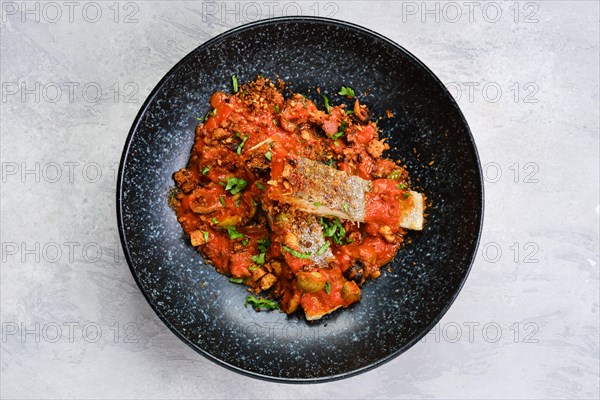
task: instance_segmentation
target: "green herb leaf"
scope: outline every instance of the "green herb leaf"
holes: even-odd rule
[[[270,241],[270,237],[268,236],[264,239],[259,239],[258,242],[259,246],[259,250],[261,253],[265,253],[267,252],[269,248],[271,243]]]
[[[242,245],[247,246],[249,242],[249,240],[250,239],[246,238],[242,241]]]
[[[319,207],[323,205],[322,204],[318,202],[315,202],[313,203],[315,207]]]
[[[270,162],[272,158],[272,155],[270,151],[267,151],[265,154],[265,158],[269,160]]]
[[[225,203],[225,199],[223,197],[219,197],[219,201],[224,208],[226,204]]]
[[[311,252],[306,253],[302,253],[283,245],[282,247],[284,251],[288,252],[289,253],[298,258],[306,259],[311,257]]]
[[[330,246],[330,242],[326,242],[325,244],[320,247],[320,248],[316,253],[316,255],[320,255],[324,253]]]
[[[256,185],[260,190],[264,190],[264,186],[261,182],[257,182]]]
[[[245,238],[245,235],[241,233],[237,232],[237,230],[235,226],[230,226],[226,228],[230,239],[232,239]]]
[[[411,196],[411,193],[410,192],[406,192],[405,194],[404,192],[404,199],[406,199]]]
[[[244,279],[242,278],[231,278],[233,277],[229,278],[229,282],[230,282],[234,283],[239,284],[243,283]]]
[[[251,265],[248,269],[250,270],[248,271],[253,271],[259,269],[260,267],[256,265]]]
[[[202,175],[206,175],[209,172],[210,168],[209,166],[205,166],[202,170]]]
[[[331,286],[329,281],[327,281],[325,287],[325,292],[328,294],[330,294],[331,290]]]
[[[331,112],[328,98],[327,97],[323,95],[324,103],[325,108],[328,114],[331,114]]]
[[[246,300],[244,305],[246,308],[249,303],[254,309],[259,310],[263,309],[271,310],[275,310],[279,308],[279,304],[275,301],[261,298],[259,299],[253,296],[247,296]]]
[[[233,196],[234,195],[242,191],[247,185],[247,181],[243,179],[234,177],[228,179],[226,183],[225,190],[230,192]]]
[[[397,184],[396,187],[401,190],[404,190],[408,187],[403,183],[399,184]]]
[[[279,114],[280,112],[279,105],[276,104],[274,107],[276,113]]]
[[[341,245],[346,232],[345,228],[341,224],[337,218],[329,220],[321,217],[319,221],[323,228],[323,234],[326,238],[331,237],[337,245]]]
[[[355,93],[353,89],[349,87],[344,87],[343,85],[338,93],[338,94],[342,96],[346,96],[351,98],[355,97]]]
[[[341,124],[339,132],[332,136],[332,139],[336,140],[345,134],[346,126],[346,122],[343,121]]]
[[[264,259],[265,257],[265,253],[259,253],[261,254],[252,256],[252,261],[259,265],[263,265],[265,263]]]
[[[236,75],[232,75],[231,77],[233,88],[233,92],[236,93],[238,92],[238,83]]]
[[[245,135],[243,139],[242,137],[242,141],[239,145],[236,151],[237,155],[241,155],[242,149],[249,136],[250,135]]]
[[[205,231],[201,231],[203,235],[205,242],[206,244],[209,240],[209,232]]]
[[[219,223],[217,219],[214,217],[212,219],[213,224],[217,225]]]
[[[349,208],[348,204],[345,203],[343,204],[342,205],[343,210],[347,213],[349,212]]]
[[[213,110],[210,111],[206,113],[204,118],[204,122],[206,122],[213,113]]]

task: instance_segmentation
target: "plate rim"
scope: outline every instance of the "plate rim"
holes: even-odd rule
[[[150,92],[135,117],[124,144],[119,164],[116,187],[116,216],[121,246],[130,271],[138,287],[149,305],[165,326],[184,343],[209,360],[230,370],[250,377],[277,383],[304,384],[330,382],[352,377],[374,369],[394,359],[411,348],[431,331],[444,316],[456,300],[467,280],[477,256],[484,222],[485,201],[484,182],[480,156],[470,127],[461,109],[441,80],[421,61],[404,47],[390,39],[366,27],[350,22],[332,18],[312,16],[284,16],[264,19],[241,25],[225,31],[199,45],[192,50],[167,71]],[[125,235],[122,204],[123,196],[123,177],[126,161],[129,155],[133,139],[143,117],[159,91],[171,76],[190,58],[198,51],[209,47],[214,43],[245,30],[267,25],[282,23],[299,23],[306,22],[347,28],[382,41],[402,52],[433,78],[440,87],[444,96],[455,106],[460,121],[466,128],[468,140],[474,152],[480,188],[479,198],[480,213],[478,230],[466,272],[459,285],[447,303],[425,329],[398,349],[391,353],[363,367],[333,375],[308,378],[294,378],[278,377],[247,370],[220,359],[193,343],[173,326],[150,298],[133,266],[133,262]]]

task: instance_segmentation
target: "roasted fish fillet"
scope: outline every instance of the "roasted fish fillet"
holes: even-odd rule
[[[343,219],[358,222],[368,222],[366,218],[369,205],[366,199],[373,188],[373,182],[354,176],[349,175],[345,172],[306,158],[298,157],[286,157],[280,177],[285,181],[284,186],[285,188],[277,200],[292,205],[309,214]],[[407,191],[404,200],[398,202],[397,206],[404,208],[397,225],[403,228],[417,230],[423,230],[423,195],[414,191]]]
[[[293,205],[310,214],[324,216],[334,216],[341,219],[364,222],[365,218],[365,193],[371,189],[371,182],[355,176],[351,176],[342,171],[327,166],[323,164],[306,158],[300,157],[296,158],[287,158],[283,168],[282,177],[290,183],[290,190],[283,194],[280,201]]]
[[[283,232],[283,244],[289,249],[303,255],[306,260],[310,260],[316,267],[327,268],[329,263],[334,257],[328,243],[324,237],[322,227],[314,216],[308,215],[303,218],[296,217],[292,220],[288,213],[282,213],[272,218],[268,218],[272,229]]]

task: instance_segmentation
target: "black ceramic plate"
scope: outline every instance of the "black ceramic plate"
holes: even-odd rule
[[[131,271],[147,300],[167,326],[194,349],[222,365],[256,377],[291,382],[322,381],[350,376],[374,367],[402,353],[426,334],[448,309],[462,287],[475,255],[482,222],[482,182],[477,152],[468,126],[458,107],[440,81],[419,60],[392,41],[359,26],[329,19],[300,17],[267,20],[231,30],[201,45],[178,63],[154,89],[133,124],[122,155],[117,192],[118,222],[123,246]],[[335,94],[342,85],[353,87],[360,97],[378,117],[390,108],[396,117],[382,119],[379,124],[392,147],[389,156],[404,161],[417,188],[427,195],[430,206],[424,231],[411,233],[412,242],[399,251],[388,273],[384,267],[382,277],[363,286],[362,301],[313,323],[277,312],[258,312],[243,306],[247,292],[243,286],[233,284],[207,264],[185,238],[167,199],[173,172],[186,165],[194,137],[195,119],[209,111],[208,99],[215,90],[230,91],[232,73],[242,82],[254,79],[259,73],[291,83],[292,90],[306,94],[322,106],[316,87],[335,104],[343,99]]]

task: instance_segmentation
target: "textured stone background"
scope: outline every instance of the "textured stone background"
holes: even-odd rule
[[[2,329],[0,394],[1,398],[154,398],[341,398],[599,398],[599,279],[598,256],[599,175],[599,7],[596,1],[470,2],[351,1],[241,2],[36,2],[0,2],[1,98],[0,108],[2,181],[1,210],[2,263],[0,292]],[[120,250],[115,213],[115,178],[122,147],[133,120],[149,91],[179,59],[206,40],[230,28],[262,17],[301,14],[333,17],[362,25],[395,40],[425,62],[450,89],[464,112],[478,145],[486,179],[485,224],[477,261],[457,301],[435,329],[409,351],[373,371],[338,382],[302,386],[270,383],[242,376],[218,366],[192,351],[159,321],[135,284]]]

